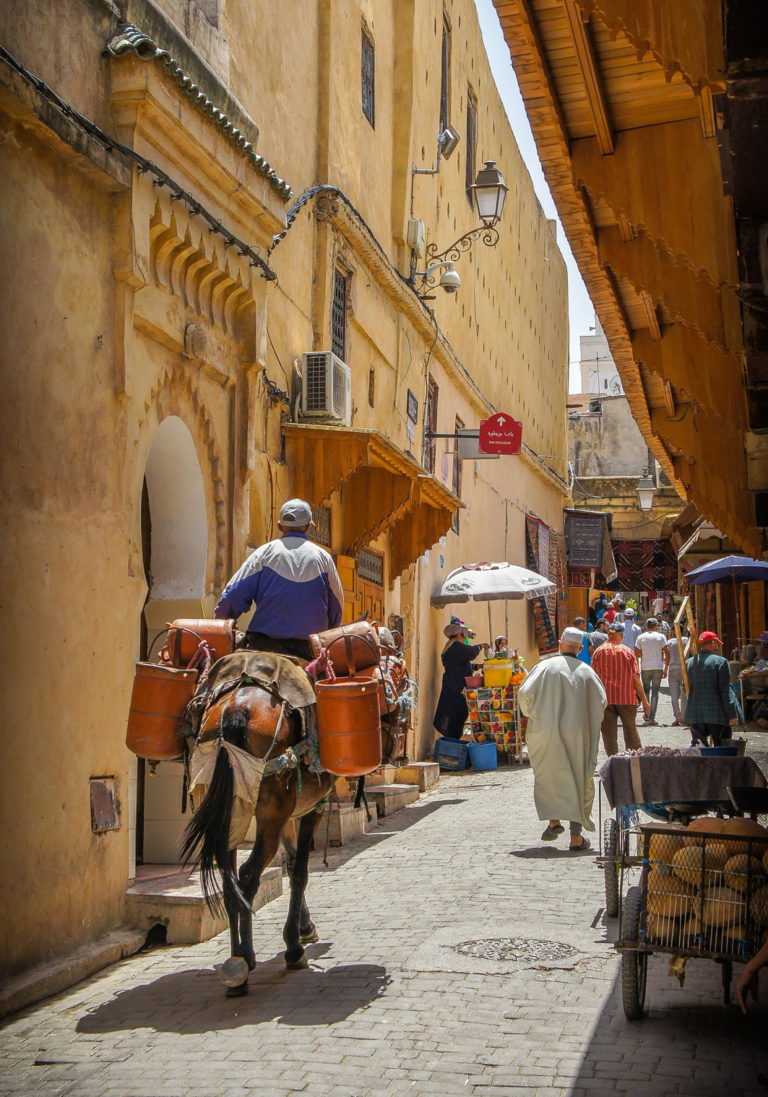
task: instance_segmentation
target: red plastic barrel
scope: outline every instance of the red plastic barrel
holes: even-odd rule
[[[382,763],[379,698],[379,684],[374,678],[339,678],[332,682],[320,681],[316,685],[319,751],[320,762],[327,771],[340,776],[355,777],[370,773]]]
[[[196,670],[184,670],[151,663],[137,663],[134,681],[126,739],[126,746],[139,757],[158,761],[174,759],[182,755],[183,747],[177,734],[179,720],[195,691],[198,676]]]

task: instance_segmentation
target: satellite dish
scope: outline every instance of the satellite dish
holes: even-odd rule
[[[609,383],[609,389],[612,395],[620,395],[622,392],[622,386],[621,381],[618,375],[614,375],[611,379]]]

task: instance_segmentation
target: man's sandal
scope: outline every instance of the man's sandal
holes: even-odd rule
[[[554,841],[557,837],[563,833],[565,828],[561,825],[554,826],[548,825],[541,835],[541,840],[546,841]]]

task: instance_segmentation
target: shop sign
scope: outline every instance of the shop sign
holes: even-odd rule
[[[522,439],[522,423],[505,413],[501,412],[479,423],[479,452],[486,454],[498,454],[517,455],[521,453]]]

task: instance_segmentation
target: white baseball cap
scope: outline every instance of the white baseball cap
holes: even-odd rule
[[[631,607],[626,609],[625,610],[625,616],[630,617],[634,617],[635,615],[635,611]]]
[[[302,528],[309,525],[313,525],[312,510],[308,503],[300,499],[291,499],[284,503],[280,509],[279,518],[279,524],[287,529],[291,529]]]

